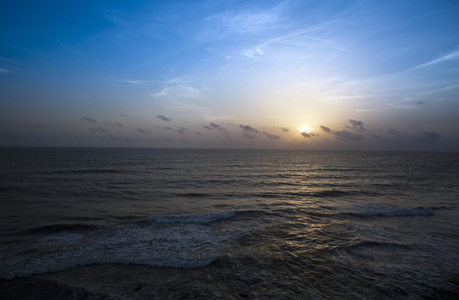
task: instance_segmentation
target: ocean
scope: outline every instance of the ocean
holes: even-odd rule
[[[459,294],[459,153],[402,152],[300,151],[268,150],[63,148],[0,148],[0,298],[5,299],[457,299]]]

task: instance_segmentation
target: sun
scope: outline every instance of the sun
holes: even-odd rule
[[[300,132],[303,132],[301,133],[306,132],[310,132],[311,131],[310,127],[304,126],[306,127],[301,127],[300,130]]]

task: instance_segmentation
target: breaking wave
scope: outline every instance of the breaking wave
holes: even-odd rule
[[[0,251],[0,278],[6,279],[29,276],[33,274],[58,271],[82,265],[114,263],[129,264],[141,264],[159,267],[194,268],[208,265],[223,251],[229,247],[236,231],[227,230],[221,231],[219,226],[208,226],[204,223],[213,222],[230,218],[235,215],[236,211],[227,211],[218,213],[197,215],[162,217],[151,217],[147,219],[114,224],[110,226],[106,225],[95,226],[81,225],[52,225],[30,230],[22,233],[36,238],[28,239],[19,244],[0,244]]]

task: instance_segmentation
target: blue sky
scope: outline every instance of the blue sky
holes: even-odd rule
[[[0,3],[0,146],[190,147],[389,150],[459,150],[459,1],[12,1]]]

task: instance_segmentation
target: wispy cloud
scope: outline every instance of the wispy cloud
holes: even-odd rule
[[[243,132],[244,137],[245,137],[251,140],[254,140],[258,137],[254,134],[251,134],[247,132]]]
[[[350,119],[348,121],[350,125],[347,125],[346,128],[351,129],[355,131],[366,131],[366,129],[363,122],[358,120]]]
[[[265,131],[261,132],[269,139],[278,140],[282,138],[278,135],[272,134]]]
[[[306,138],[309,138],[320,135],[312,132],[301,132],[301,135]]]
[[[96,120],[85,116],[85,117],[80,118],[80,121],[87,123],[94,124],[98,124],[98,122]]]
[[[215,123],[210,122],[209,125],[203,125],[203,128],[210,130],[215,130],[213,129],[223,132],[225,131],[225,128]]]
[[[349,50],[344,46],[330,39],[318,38],[316,37],[317,33],[326,30],[330,30],[330,27],[334,25],[338,25],[348,20],[348,18],[340,18],[342,19],[337,19],[311,26],[304,27],[301,29],[297,29],[297,27],[285,28],[282,33],[264,40],[263,42],[259,43],[255,46],[241,51],[241,55],[252,58],[258,58],[266,53],[266,49],[271,46],[283,44],[291,46],[300,49],[327,49],[332,50],[337,53],[343,51],[348,52]]]
[[[330,133],[331,131],[332,130],[328,127],[321,125],[322,126],[318,127],[327,133]]]
[[[289,132],[289,129],[285,127],[274,127],[275,129],[279,129],[283,131],[284,132]]]
[[[145,81],[139,80],[120,80],[121,83],[132,84],[136,84],[145,83]]]
[[[107,132],[107,130],[103,128],[90,128],[90,131],[93,133],[103,132]]]
[[[243,124],[239,125],[239,126],[243,131],[254,134],[258,134],[259,132],[258,130],[248,125],[241,125]]]
[[[188,129],[183,127],[179,127],[177,130],[177,132],[182,133],[180,134],[184,134],[188,132],[189,130]]]
[[[428,62],[414,67],[412,70],[421,68],[433,65],[447,61],[457,59],[459,59],[459,49],[456,50],[452,52],[435,59]]]
[[[344,130],[340,130],[342,131],[333,131],[332,133],[336,136],[344,139],[353,141],[357,141],[365,139],[365,138],[363,135],[350,132],[351,131]]]
[[[135,131],[146,134],[150,134],[150,131],[145,130],[141,128],[137,128],[137,130]]]
[[[108,21],[112,23],[116,26],[120,28],[126,28],[130,25],[121,17],[124,11],[117,9],[103,9],[102,12],[102,16]]]
[[[387,105],[402,109],[417,109],[421,106],[425,104],[423,101],[416,100],[410,97],[403,97],[401,101],[394,103],[388,103]]]
[[[263,55],[264,54],[263,50],[259,47],[253,49],[242,50],[241,53],[244,56],[251,58],[255,58],[259,55]]]
[[[170,121],[171,121],[171,119],[163,115],[157,115],[157,118],[167,122]]]
[[[162,126],[164,127],[160,126],[155,126],[156,128],[160,128],[164,130],[172,130],[172,128],[168,126]]]
[[[251,140],[254,140],[258,137],[255,135],[259,134],[259,131],[256,129],[248,125],[242,125],[242,124],[238,126],[243,130],[243,135],[247,138]]]
[[[117,122],[112,122],[114,123],[109,122],[105,122],[105,125],[112,126],[119,126],[119,127],[123,126],[121,123]]]
[[[253,11],[249,10],[239,11],[229,11],[211,16],[206,19],[207,25],[201,34],[201,38],[213,39],[217,38],[222,39],[238,35],[243,35],[258,34],[268,29],[271,29],[276,26],[279,20],[279,10],[277,6],[274,9],[261,11]]]
[[[172,84],[174,85],[169,85],[164,88],[160,91],[156,93],[150,94],[154,98],[175,98],[173,99],[182,98],[196,98],[200,96],[201,94],[201,90],[193,87],[189,85],[181,84]]]
[[[201,78],[191,75],[187,76],[182,76],[163,81],[163,85],[160,90],[149,95],[153,98],[159,100],[167,101],[169,109],[189,109],[207,113],[209,113],[209,109],[207,107],[198,105],[199,102],[206,101],[206,91],[200,87],[202,85]]]
[[[12,73],[14,72],[3,68],[0,68],[0,73]]]
[[[349,124],[351,124],[351,126],[347,125],[345,127],[354,131],[354,132],[346,130],[342,130],[338,131],[330,129],[329,127],[323,126],[323,125],[318,128],[322,129],[324,132],[329,133],[334,135],[337,137],[347,140],[353,141],[357,141],[365,139],[365,138],[366,137],[358,132],[366,131],[366,130],[363,126],[363,122],[350,119],[352,120],[348,120]],[[301,134],[305,137],[309,137],[303,134],[304,132]]]

